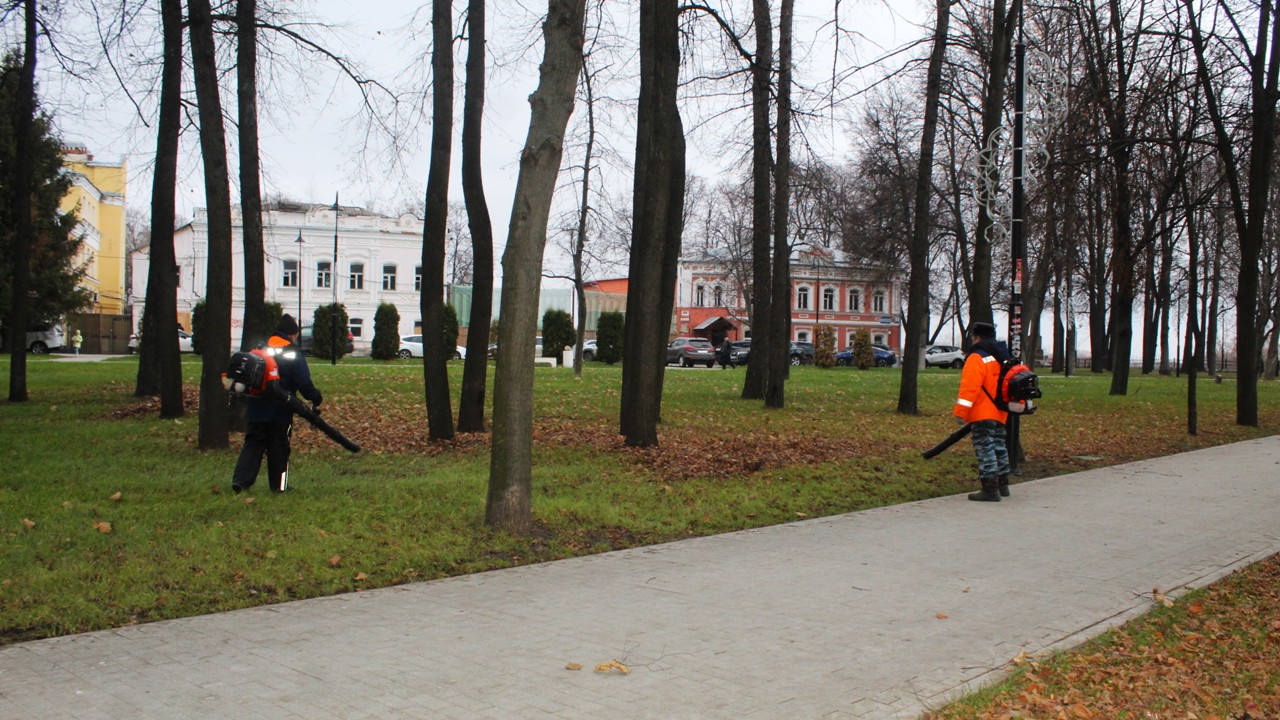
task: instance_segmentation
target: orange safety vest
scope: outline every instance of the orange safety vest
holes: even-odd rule
[[[995,420],[1003,424],[1007,422],[1008,413],[997,408],[991,397],[996,397],[1001,367],[999,360],[991,355],[976,351],[970,353],[966,359],[962,374],[958,396],[952,414],[969,423],[987,420]]]

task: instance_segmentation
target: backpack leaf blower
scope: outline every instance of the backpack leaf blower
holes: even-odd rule
[[[281,389],[279,368],[274,358],[261,348],[247,352],[237,352],[232,355],[228,371],[222,375],[224,387],[231,393],[283,404],[345,449],[354,453],[360,451],[360,447],[323,419],[297,397]]]

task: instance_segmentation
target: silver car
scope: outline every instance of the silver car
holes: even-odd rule
[[[677,337],[668,345],[666,361],[668,365],[676,361],[684,367],[691,367],[695,364],[703,363],[709,368],[715,364],[715,352],[709,340],[703,338]]]
[[[940,345],[928,346],[925,352],[925,367],[949,367],[958,369],[964,367],[965,355],[959,347]]]

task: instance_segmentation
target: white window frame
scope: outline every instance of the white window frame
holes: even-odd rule
[[[364,290],[364,263],[360,262],[354,262],[349,265],[350,270],[349,281],[349,290]]]
[[[332,264],[330,261],[317,261],[316,288],[331,288],[333,279]]]
[[[394,264],[383,264],[382,290],[387,291],[395,291],[397,282],[397,266]]]
[[[300,261],[296,260],[284,259],[282,271],[283,270],[281,287],[288,288],[298,288],[300,283]]]
[[[810,299],[812,295],[812,288],[807,285],[802,285],[796,287],[795,296],[795,309],[807,311],[810,309]]]

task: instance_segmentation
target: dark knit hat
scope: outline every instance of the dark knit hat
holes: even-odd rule
[[[985,339],[995,339],[996,335],[996,329],[993,324],[982,322],[973,322],[970,327],[970,335]]]
[[[276,333],[284,335],[290,335],[297,334],[300,330],[299,326],[295,319],[290,314],[283,314],[276,325]]]

